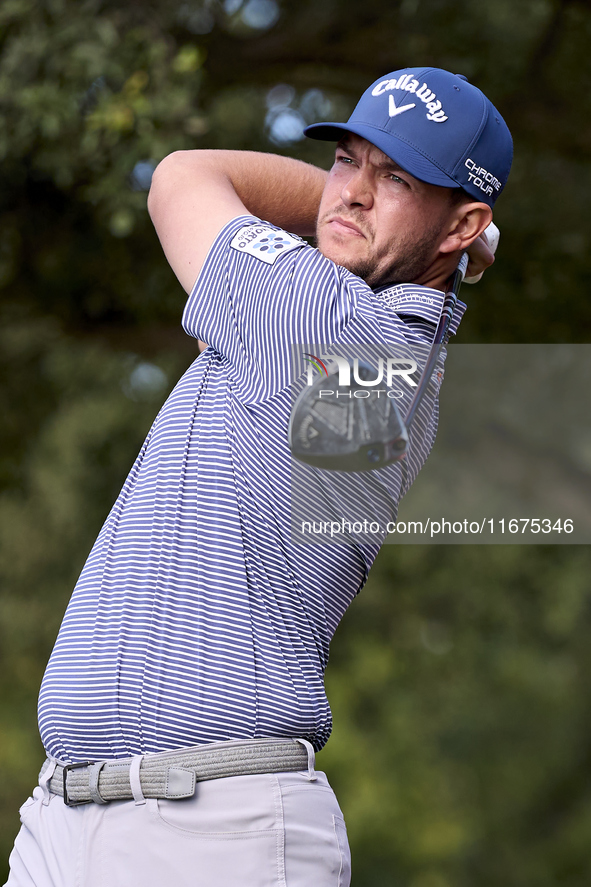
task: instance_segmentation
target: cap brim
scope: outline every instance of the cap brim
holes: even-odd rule
[[[462,187],[435,165],[415,148],[393,134],[387,133],[376,127],[367,124],[347,123],[316,123],[304,128],[304,135],[312,139],[330,141],[339,141],[345,133],[353,133],[365,139],[373,144],[403,169],[416,178],[427,183],[443,187],[456,188]]]

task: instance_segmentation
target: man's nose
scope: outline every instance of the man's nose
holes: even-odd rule
[[[373,191],[373,182],[367,170],[359,167],[351,176],[343,188],[341,193],[341,197],[345,206],[357,206],[365,208],[370,208],[373,203],[374,196]]]

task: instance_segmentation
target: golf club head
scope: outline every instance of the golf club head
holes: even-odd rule
[[[349,386],[338,386],[339,374],[335,372],[325,377],[320,377],[310,386],[306,386],[297,398],[292,410],[288,434],[292,455],[300,461],[319,468],[352,472],[380,468],[403,458],[408,448],[408,433],[394,399],[382,391],[374,390],[355,381]],[[377,372],[368,364],[359,361],[358,375],[360,379],[374,380]]]

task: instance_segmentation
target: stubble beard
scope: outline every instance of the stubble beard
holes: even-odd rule
[[[322,253],[365,281],[373,289],[388,284],[412,283],[421,277],[433,262],[437,249],[437,244],[441,231],[441,224],[432,225],[420,239],[408,238],[402,240],[395,256],[387,265],[382,266],[381,261],[388,253],[387,248],[376,254],[358,259],[346,257],[342,260],[336,260],[322,250],[319,244],[318,229],[325,217],[340,213],[333,210],[320,220],[317,229],[316,244]],[[347,218],[360,227],[368,237],[370,244],[374,241],[374,232],[347,213]]]

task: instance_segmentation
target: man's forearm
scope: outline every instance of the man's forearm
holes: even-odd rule
[[[182,165],[184,174],[189,181],[192,173],[201,175],[205,172],[213,178],[224,180],[231,186],[250,213],[299,235],[314,235],[320,200],[327,175],[325,171],[305,162],[277,155],[246,151],[212,150],[180,151],[170,157]]]

